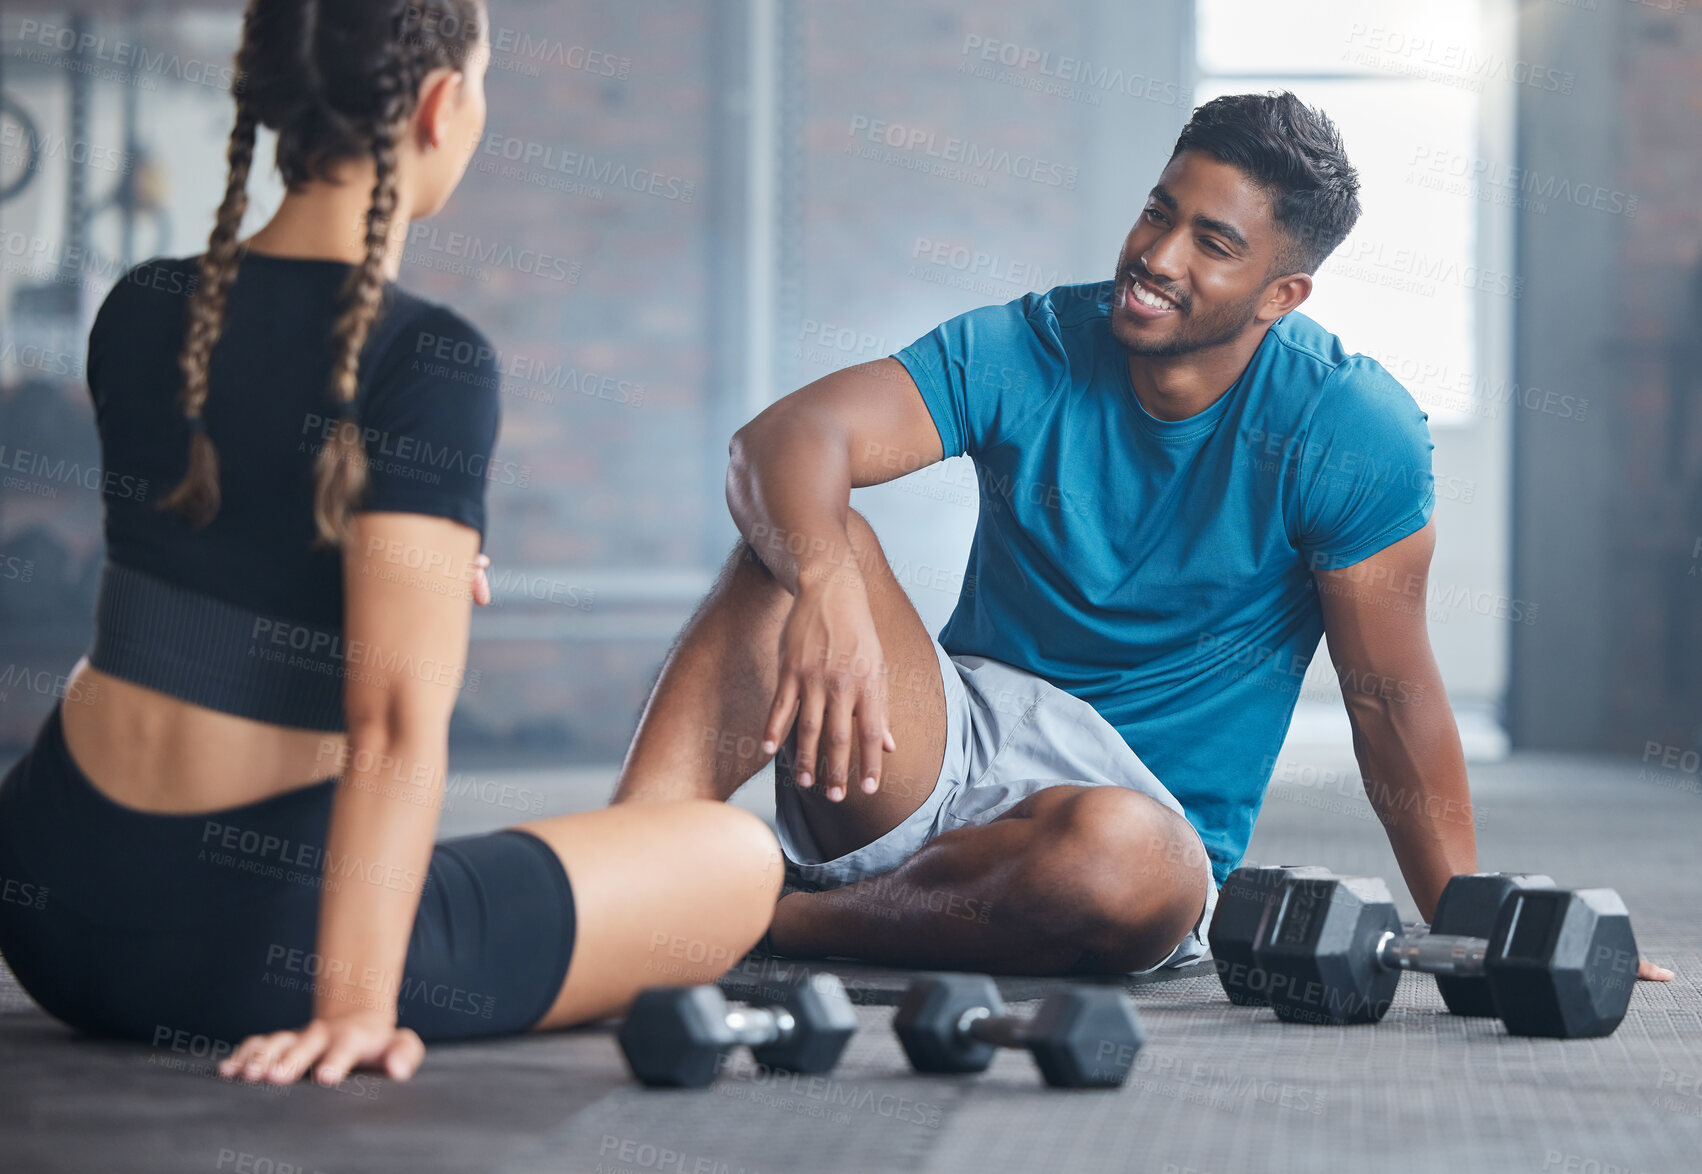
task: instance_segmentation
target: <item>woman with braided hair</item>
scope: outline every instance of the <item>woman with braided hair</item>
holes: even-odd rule
[[[395,286],[407,224],[440,210],[463,174],[485,123],[486,18],[479,0],[252,0],[244,21],[227,189],[204,256],[150,261],[124,275],[91,328],[88,375],[106,469],[170,490],[156,501],[110,495],[95,641],[28,753],[0,783],[0,876],[44,895],[39,905],[0,902],[0,948],[24,988],[52,1015],[85,1031],[155,1042],[209,1038],[227,1076],[290,1083],[309,1071],[331,1085],[362,1065],[407,1078],[430,1040],[551,1028],[620,1013],[641,986],[711,981],[755,943],[766,927],[782,878],[777,844],[758,819],[714,802],[649,803],[539,820],[492,834],[433,842],[446,789],[449,716],[463,681],[473,598],[488,601],[480,551],[498,421],[498,375],[491,345],[459,314]],[[238,241],[257,127],[273,129],[286,198],[264,228]]]

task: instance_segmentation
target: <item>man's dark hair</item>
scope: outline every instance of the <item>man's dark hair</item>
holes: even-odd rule
[[[1298,272],[1313,273],[1347,236],[1360,216],[1357,173],[1348,161],[1337,127],[1319,110],[1309,107],[1289,91],[1224,95],[1197,108],[1177,140],[1171,159],[1186,150],[1198,150],[1239,170],[1271,197],[1274,219],[1287,242],[1277,250],[1269,276]]]

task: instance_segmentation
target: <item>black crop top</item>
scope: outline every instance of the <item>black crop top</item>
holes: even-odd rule
[[[340,730],[343,595],[340,552],[313,547],[314,460],[339,416],[329,388],[334,326],[350,264],[248,253],[229,289],[222,334],[211,355],[204,427],[218,454],[221,503],[216,517],[201,530],[154,504],[183,477],[190,432],[177,404],[188,301],[199,272],[199,258],[150,260],[127,273],[106,297],[91,330],[87,368],[107,483],[149,488],[105,497],[107,554],[90,663],[100,670],[202,705],[286,725]],[[356,511],[397,511],[447,517],[484,533],[486,488],[499,421],[499,378],[495,351],[479,331],[454,311],[386,284],[382,306],[362,354],[356,410],[367,458],[367,484]]]

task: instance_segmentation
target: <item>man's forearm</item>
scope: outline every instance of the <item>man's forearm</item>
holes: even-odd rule
[[[732,440],[726,490],[728,508],[739,530],[778,581],[796,596],[802,583],[856,566],[847,531],[851,484],[850,465],[843,438],[831,429],[811,422],[808,416],[797,412],[760,418],[739,431]]]
[[[1476,871],[1475,822],[1463,753],[1452,712],[1439,684],[1422,699],[1360,701],[1350,705],[1355,750],[1371,804],[1385,828],[1403,876],[1422,917],[1429,921],[1442,889],[1453,874]]]

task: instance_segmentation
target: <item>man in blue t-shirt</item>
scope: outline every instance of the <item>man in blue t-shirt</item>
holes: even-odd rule
[[[777,813],[790,890],[778,904],[770,944],[783,954],[855,956],[894,964],[1037,973],[1145,969],[1197,959],[1218,886],[1242,858],[1311,656],[1327,632],[1368,790],[1420,912],[1427,917],[1448,877],[1475,869],[1474,833],[1463,753],[1425,628],[1426,577],[1435,540],[1428,418],[1390,375],[1301,313],[1316,271],[1358,219],[1357,177],[1328,118],[1288,94],[1225,96],[1196,109],[1123,245],[1111,281],[1055,289],[955,317],[891,358],[837,372],[773,404],[734,436],[727,502],[745,538],[666,662],[625,763],[616,800],[727,796],[775,757]],[[982,504],[961,598],[937,641],[922,625],[848,494],[962,453],[975,461]]]

